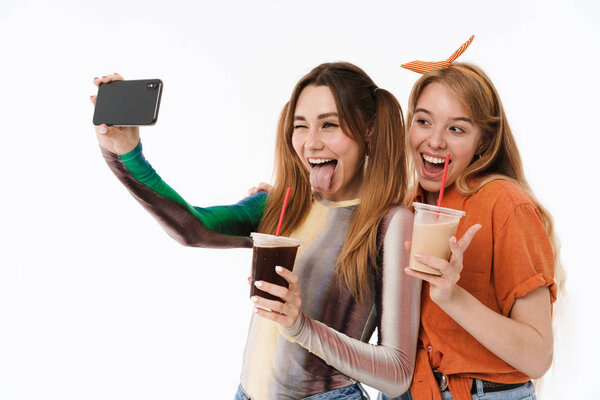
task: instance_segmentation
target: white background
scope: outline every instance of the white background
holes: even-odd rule
[[[598,247],[598,219],[599,81],[600,3],[592,0],[567,2],[531,1],[486,2],[232,1],[216,2],[150,1],[3,1],[0,7],[0,395],[0,399],[231,399],[238,383],[250,309],[246,279],[251,258],[249,250],[211,250],[184,248],[172,241],[112,176],[102,159],[91,127],[92,107],[87,96],[96,92],[91,78],[116,71],[128,78],[161,78],[165,84],[158,126],[142,129],[145,154],[166,181],[194,205],[229,204],[242,198],[249,187],[271,177],[275,129],[279,112],[297,80],[320,62],[343,60],[358,64],[382,87],[394,92],[404,106],[417,74],[400,68],[403,61],[445,59],[473,33],[477,36],[461,60],[475,62],[487,71],[498,88],[521,150],[527,176],[538,197],[554,215],[568,277],[567,293],[559,308],[554,366],[547,375],[541,392],[543,399],[597,399],[597,301],[599,265],[591,250]]]

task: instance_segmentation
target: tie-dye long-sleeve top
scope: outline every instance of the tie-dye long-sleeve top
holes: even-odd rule
[[[378,268],[372,268],[369,278],[371,293],[361,302],[357,302],[346,287],[335,276],[335,261],[345,240],[352,216],[359,201],[353,200],[334,203],[322,200],[314,200],[306,219],[290,236],[303,240],[293,270],[299,277],[302,305],[300,317],[290,329],[282,329],[275,323],[254,314],[251,320],[242,364],[241,383],[243,390],[254,400],[298,399],[347,386],[360,381],[391,396],[400,395],[409,388],[413,372],[419,323],[420,282],[404,274],[403,269],[408,263],[408,255],[402,243],[411,238],[412,214],[406,207],[396,207],[389,212],[380,225],[378,245]],[[249,234],[256,230],[263,214],[267,194],[263,192],[247,198],[234,205],[203,208],[191,206],[165,183],[145,159],[140,145],[121,157],[103,149],[103,154],[112,171],[149,213],[153,215],[169,234],[180,243],[190,246],[220,248],[253,246]],[[377,345],[368,343],[376,328],[378,332]]]

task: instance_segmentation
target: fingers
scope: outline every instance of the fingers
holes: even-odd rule
[[[481,229],[482,225],[478,224],[475,224],[468,229],[458,242],[458,244],[461,248],[463,252],[467,249],[471,242],[475,234]]]
[[[108,126],[105,124],[101,124],[103,125],[95,126],[95,129],[97,134],[105,135],[108,131]]]
[[[443,278],[450,281],[457,282],[460,277],[459,270],[458,272],[454,265],[445,260],[435,257],[418,253],[415,253],[414,256],[418,261],[435,269],[439,270]]]
[[[449,240],[449,245],[451,252],[450,262],[460,273],[462,270],[463,255],[464,251],[458,242],[455,236],[451,236]]]
[[[115,74],[102,76],[102,78],[94,77],[93,81],[96,86],[100,86],[100,84],[105,83],[107,83],[113,81],[117,81],[124,80],[124,78],[119,74],[115,72]]]
[[[290,328],[298,317],[294,318],[293,316],[289,316],[281,313],[268,310],[259,307],[255,307],[255,313],[262,317],[273,321],[279,324],[285,328]]]
[[[255,286],[259,288],[259,289],[272,295],[280,298],[285,301],[288,301],[289,293],[290,292],[287,288],[264,281],[256,281]]]
[[[248,190],[248,194],[249,196],[253,195],[262,191],[271,192],[273,188],[273,186],[269,184],[264,182],[260,182],[258,186],[253,187]]]
[[[93,95],[92,95],[90,96],[90,100],[95,107],[97,96]]]
[[[290,286],[290,290],[293,291],[297,286],[298,288],[298,280],[299,282],[298,276],[291,271],[287,269],[280,266],[276,266],[275,269],[277,273],[278,274],[284,278],[288,282]]]
[[[266,299],[260,296],[254,296],[250,299],[256,304],[255,312],[262,317],[269,319],[281,325],[285,328],[291,327],[295,322],[300,314],[301,304],[300,298],[292,295],[283,303],[278,301]],[[267,283],[259,281],[254,284],[266,292],[273,294],[280,289],[287,291],[286,289],[276,285],[270,285],[267,291]]]
[[[279,301],[267,299],[260,296],[251,296],[251,301],[255,303],[256,306],[265,309],[282,314],[285,314],[285,304]]]
[[[262,182],[260,182],[258,186],[258,191],[265,191],[269,193],[272,191],[273,187],[273,186],[268,183]]]
[[[445,260],[435,257],[419,253],[414,253],[414,256],[416,260],[426,265],[436,269],[441,270],[445,265],[443,264],[447,264],[449,263]]]
[[[413,243],[410,241],[405,241],[404,244],[405,249],[408,251],[412,250],[411,249],[411,245]]]
[[[439,286],[441,282],[445,279],[441,277],[436,275],[426,273],[413,270],[406,266],[404,270],[406,274],[415,278],[420,279],[429,283],[434,286]]]

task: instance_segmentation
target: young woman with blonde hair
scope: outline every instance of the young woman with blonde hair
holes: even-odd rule
[[[450,238],[451,258],[446,260],[422,254],[415,255],[419,261],[439,270],[441,277],[406,269],[406,274],[423,280],[420,329],[415,373],[410,391],[402,399],[534,399],[536,393],[530,379],[542,377],[551,364],[553,352],[552,308],[562,276],[551,216],[535,198],[525,178],[519,153],[496,89],[485,73],[473,64],[453,62],[471,42],[472,38],[448,60],[434,63],[412,62],[404,66],[424,75],[416,82],[410,95],[408,113],[408,138],[417,178],[415,200],[435,205],[440,190],[446,154],[450,154],[442,206],[466,211],[455,237]]]
[[[419,321],[420,281],[404,274],[401,268],[408,263],[408,252],[398,244],[410,239],[413,213],[402,204],[406,194],[407,176],[403,118],[399,104],[392,94],[380,88],[359,68],[349,63],[327,63],[317,67],[299,81],[281,114],[276,143],[275,183],[271,193],[260,192],[232,206],[201,208],[189,205],[161,179],[143,157],[138,128],[97,126],[97,137],[108,165],[133,195],[165,228],[170,235],[184,245],[204,247],[252,247],[250,232],[274,233],[287,186],[291,188],[291,198],[280,234],[303,240],[292,272],[279,268],[277,272],[289,282],[289,289],[264,282],[256,282],[264,291],[281,298],[283,303],[254,296],[257,307],[250,324],[237,399],[368,399],[358,380],[391,395],[399,395],[408,389],[412,375]],[[94,80],[97,85],[123,78],[113,75]],[[367,344],[376,327],[379,332],[378,345]]]

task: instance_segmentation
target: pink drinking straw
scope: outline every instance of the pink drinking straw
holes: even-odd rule
[[[278,223],[276,231],[276,236],[279,236],[284,216],[288,202],[290,194],[290,187],[287,187],[283,204]]]
[[[437,205],[439,207],[441,207],[444,190],[447,172],[449,161],[450,154],[448,152],[446,155],[443,173],[439,195]]]

